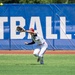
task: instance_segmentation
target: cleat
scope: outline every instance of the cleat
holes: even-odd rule
[[[41,62],[39,63],[43,65],[44,63],[45,62]]]
[[[44,64],[43,57],[41,57],[40,60],[40,64]]]

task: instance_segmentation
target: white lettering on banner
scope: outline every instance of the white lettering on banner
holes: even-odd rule
[[[51,25],[51,19],[53,18],[49,17],[46,17],[46,39],[57,39],[57,34],[52,34],[52,25],[51,27],[52,23]]]
[[[66,18],[64,17],[60,17],[60,39],[71,39],[71,37],[72,39],[71,34],[66,34]],[[57,34],[52,34],[52,29],[51,26],[52,28],[51,24],[52,26],[51,22],[51,20],[52,22],[51,17],[46,17],[46,39],[57,39]]]
[[[28,40],[29,39],[30,39],[29,33],[27,37],[26,34],[24,33],[16,34],[16,32],[17,22],[16,24],[17,20],[19,22],[19,26],[24,27],[26,25],[26,21],[25,18],[21,17],[10,17],[10,39],[22,39],[26,36]],[[34,28],[36,24],[36,30],[40,35],[41,36],[43,37],[43,33],[42,28],[43,25],[41,25],[41,21],[40,17],[36,16],[38,17],[33,16],[35,17],[31,17],[30,22],[29,20],[30,25],[29,23],[29,28],[32,28],[30,27]],[[57,37],[57,34],[53,34],[52,31],[52,22],[51,24],[52,20],[52,17],[51,16],[47,16],[46,19],[46,39],[57,39],[58,35]],[[72,39],[72,35],[70,34],[66,34],[66,17],[60,17],[60,30],[59,28],[60,32],[60,36],[59,34],[60,38],[61,39]],[[8,17],[0,17],[0,39],[4,39],[4,22],[8,22]]]
[[[37,30],[35,31],[39,31],[38,32],[42,38],[43,36],[41,24],[40,17],[31,17],[30,23],[30,27],[28,28],[34,28],[36,24],[36,28]],[[31,37],[32,36],[28,35],[28,39],[31,39]]]
[[[11,34],[11,39],[23,39],[25,37],[25,33],[22,33],[18,34],[20,35],[16,34],[16,26],[17,28],[16,23],[18,20],[20,23],[20,25],[18,26],[23,27],[25,26],[25,19],[22,17],[10,17],[10,22]]]
[[[0,39],[4,39],[4,22],[7,22],[8,21],[8,17],[0,17]]]
[[[66,34],[66,18],[64,17],[60,17],[60,39],[71,39],[71,35],[70,34]]]

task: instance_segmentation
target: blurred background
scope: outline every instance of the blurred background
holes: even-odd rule
[[[42,4],[46,3],[44,4],[49,3],[62,3],[66,4],[75,3],[75,0],[0,0],[0,3],[22,3],[31,4],[35,4],[33,3],[38,4],[38,3],[41,4],[42,2]]]

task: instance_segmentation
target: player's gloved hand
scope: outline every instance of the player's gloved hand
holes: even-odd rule
[[[25,45],[28,45],[28,42],[25,42]]]

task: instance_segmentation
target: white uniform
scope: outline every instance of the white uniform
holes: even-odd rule
[[[35,35],[33,35],[31,36],[33,41],[36,43],[37,43],[37,47],[34,51],[33,54],[38,57],[43,57],[44,54],[48,46],[48,45],[45,40],[46,39],[42,38],[38,33]]]

